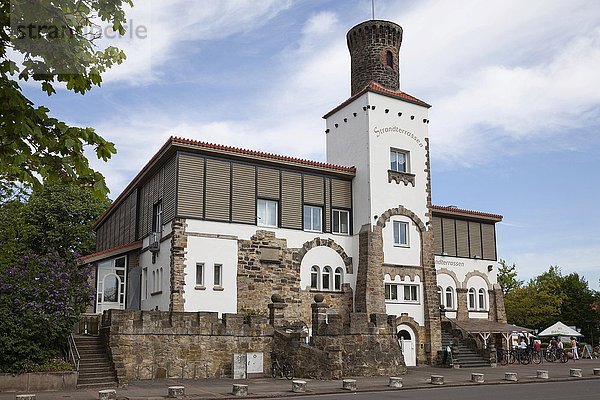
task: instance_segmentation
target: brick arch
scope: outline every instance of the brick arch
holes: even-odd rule
[[[397,334],[397,330],[398,326],[404,324],[409,326],[413,331],[415,335],[415,339],[416,351],[418,351],[418,346],[420,342],[421,330],[424,328],[412,317],[407,314],[403,314],[395,319],[395,334]]]
[[[483,273],[479,271],[472,271],[468,273],[467,273],[465,277],[465,279],[463,283],[463,287],[467,289],[467,283],[471,277],[478,276],[483,278],[486,283],[488,287],[488,290],[493,290],[493,286],[490,282],[487,276]]]
[[[425,224],[414,212],[408,209],[403,206],[399,205],[398,207],[389,209],[384,212],[377,220],[377,226],[384,228],[386,224],[392,216],[399,215],[405,216],[411,219],[418,227],[421,233],[427,232],[427,228]]]
[[[343,247],[338,244],[332,239],[324,239],[317,237],[310,241],[305,242],[301,248],[298,253],[298,262],[301,263],[303,258],[309,250],[315,247],[321,246],[325,246],[330,248],[337,252],[342,259],[345,265],[346,269],[346,273],[353,274],[352,257],[348,256]]]
[[[452,271],[445,268],[441,268],[437,270],[437,274],[446,274],[448,275],[454,280],[456,289],[462,288],[463,287],[463,283],[459,281],[457,276],[455,272]]]

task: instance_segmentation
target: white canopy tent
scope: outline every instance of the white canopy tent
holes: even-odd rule
[[[579,337],[583,336],[583,335],[559,321],[541,332],[537,336],[541,337],[560,336],[575,337]]]

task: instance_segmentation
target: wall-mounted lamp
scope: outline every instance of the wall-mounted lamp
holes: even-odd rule
[[[493,265],[488,265],[487,270],[488,268],[488,272],[491,272],[493,269]]]

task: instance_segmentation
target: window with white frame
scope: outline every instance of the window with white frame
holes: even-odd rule
[[[304,230],[318,232],[322,232],[322,207],[305,205],[304,208]]]
[[[332,285],[331,284],[332,274],[331,267],[327,266],[326,265],[323,269],[322,276],[322,287],[321,285],[322,290],[331,290]]]
[[[407,222],[397,221],[393,221],[393,227],[394,245],[402,247],[409,247],[409,225]]]
[[[481,310],[486,310],[486,303],[485,298],[486,300],[485,291],[482,287],[478,291],[478,309]]]
[[[474,288],[470,288],[468,291],[468,308],[471,310],[475,310],[476,308],[476,293]]]
[[[162,217],[163,213],[162,200],[160,200],[154,204],[153,207],[152,228],[152,232],[155,233],[161,233],[162,231]]]
[[[409,153],[406,151],[394,149],[390,149],[390,168],[392,171],[406,173],[410,172],[409,165]]]
[[[214,282],[213,282],[215,287],[222,287],[222,264],[214,264]]]
[[[339,291],[340,291],[342,287],[343,277],[343,270],[340,266],[335,269],[334,276],[334,290]]]
[[[419,303],[419,284],[409,284],[385,283],[385,298],[387,301],[409,303]]]
[[[418,302],[419,300],[419,296],[418,298],[419,292],[419,286],[417,285],[404,285],[404,301],[407,302]]]
[[[311,289],[318,289],[319,287],[319,283],[320,269],[318,266],[314,265],[311,268]]]
[[[311,266],[310,279],[310,289],[314,290],[331,291],[341,291],[344,282],[343,273],[343,268],[339,267],[333,268],[329,266],[320,267],[316,265]]]
[[[454,291],[452,287],[447,287],[445,291],[445,305],[446,309],[454,309]]]
[[[333,220],[332,233],[343,234],[349,234],[349,211],[333,209]]]
[[[273,200],[259,199],[257,201],[257,226],[274,227],[278,227],[278,202]]]
[[[204,272],[205,274],[204,267],[204,263],[196,263],[196,286],[199,287],[204,287]]]

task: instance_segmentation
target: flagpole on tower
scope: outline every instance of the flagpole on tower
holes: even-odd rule
[[[372,1],[372,19],[375,20],[375,11],[374,0],[370,0]]]

